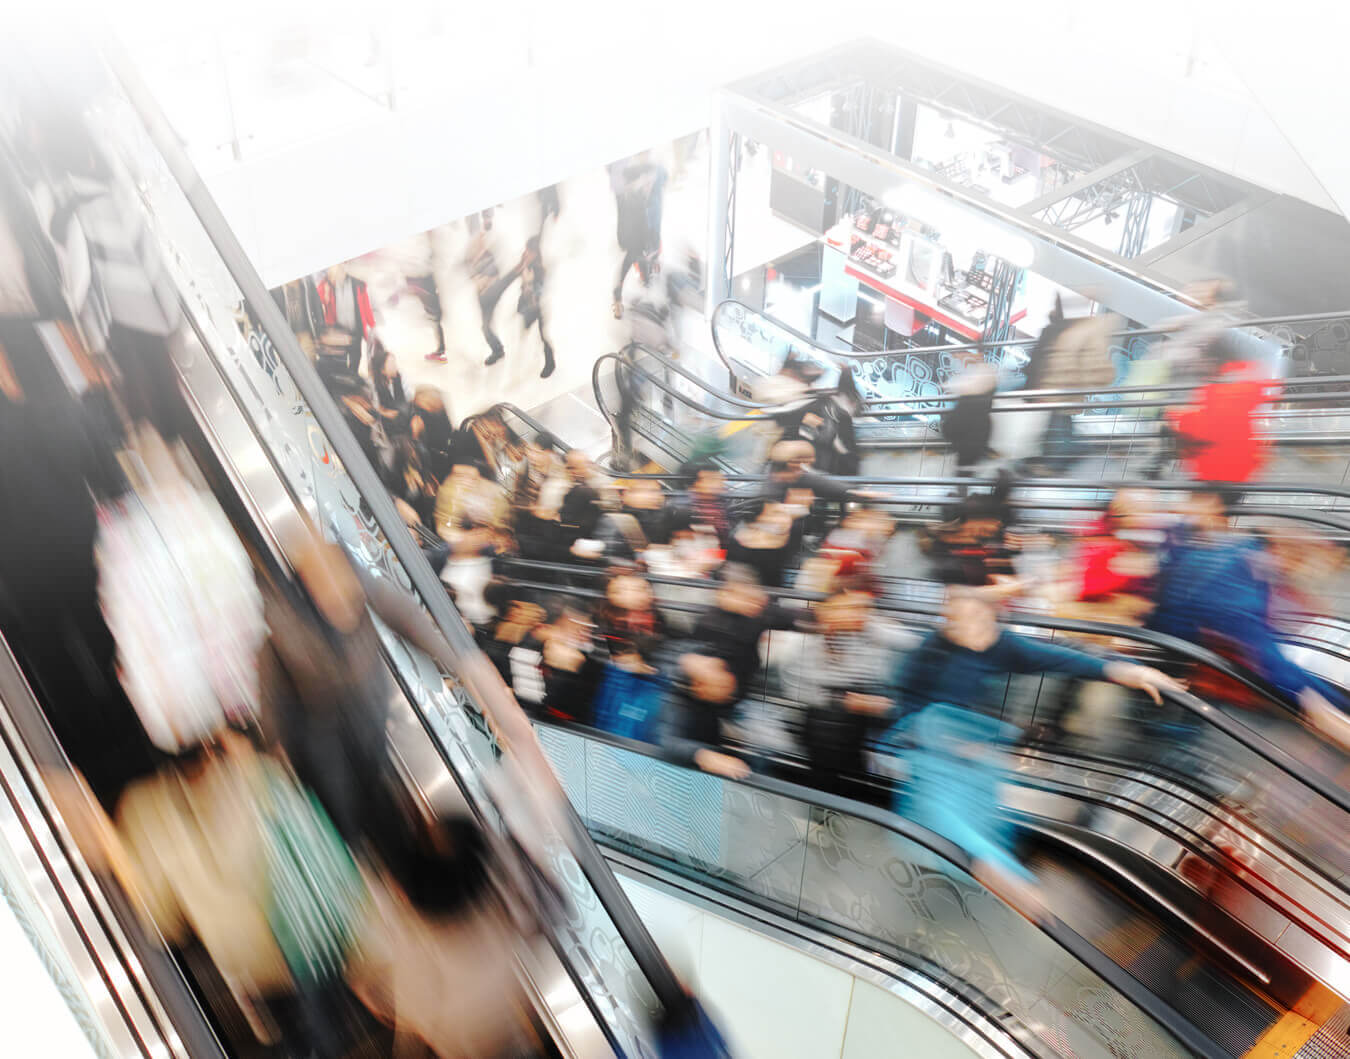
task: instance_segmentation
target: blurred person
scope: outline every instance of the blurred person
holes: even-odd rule
[[[854,489],[833,476],[814,470],[816,453],[809,441],[787,439],[776,442],[769,450],[769,480],[764,484],[763,494],[766,498],[783,502],[790,490],[808,490],[815,499],[835,503],[888,499],[888,494],[869,489]]]
[[[542,643],[541,670],[543,693],[540,705],[544,716],[585,725],[592,725],[594,698],[604,671],[605,653],[601,645],[595,642],[593,615],[589,608],[577,599],[567,598],[562,601],[557,618],[535,634]]]
[[[601,730],[626,738],[654,744],[659,740],[662,709],[668,682],[657,664],[662,642],[657,638],[640,636],[630,640],[609,639],[609,657],[593,703],[594,725]]]
[[[506,291],[520,276],[521,266],[517,266],[505,274],[501,274],[489,241],[489,235],[493,227],[492,210],[481,214],[481,226],[471,235],[465,258],[466,267],[477,292],[483,335],[489,349],[486,365],[496,364],[505,354],[504,346],[493,328],[493,318],[497,307]]]
[[[91,353],[108,352],[122,381],[121,398],[132,422],[149,422],[166,441],[174,441],[191,420],[172,363],[182,344],[184,323],[174,282],[151,234],[131,178],[91,131],[88,118],[64,91],[51,93],[25,81],[19,92],[36,94],[25,101],[15,141],[14,169],[7,197],[11,222],[34,239],[24,250],[26,280],[34,281],[37,267],[49,267]],[[39,266],[37,239],[48,240],[53,259]]]
[[[371,380],[374,392],[374,406],[385,422],[388,431],[395,432],[406,422],[408,406],[403,380],[396,359],[377,334],[372,336],[369,361]]]
[[[845,584],[875,593],[879,592],[881,568],[886,548],[895,530],[895,523],[886,513],[873,508],[859,507],[845,513],[837,526],[828,532],[813,555],[803,562],[794,586],[801,590],[829,593],[837,586]]]
[[[788,505],[760,499],[751,507],[732,533],[727,552],[728,561],[746,566],[754,571],[761,584],[775,589],[784,586],[788,569],[796,564],[800,551],[800,540],[794,534],[794,516]]]
[[[435,339],[435,348],[426,355],[427,359],[441,362],[445,360],[445,332],[442,318],[443,314],[437,278],[438,264],[435,231],[426,231],[401,242],[383,254],[398,270],[401,285],[391,299],[391,304],[396,305],[403,294],[411,294],[420,304],[425,318],[432,328]]]
[[[1251,480],[1265,463],[1268,442],[1256,434],[1255,416],[1261,407],[1277,396],[1279,385],[1265,366],[1252,362],[1226,358],[1226,352],[1221,346],[1214,348],[1206,381],[1193,392],[1191,405],[1181,410],[1170,410],[1167,419],[1185,469],[1192,477],[1205,482],[1242,483]]]
[[[409,430],[413,437],[425,450],[427,468],[438,481],[443,481],[449,475],[453,460],[453,449],[457,437],[442,393],[436,386],[420,384],[415,388],[409,408]]]
[[[613,311],[616,319],[623,316],[623,288],[628,274],[636,265],[643,287],[649,286],[653,273],[659,270],[664,193],[668,175],[664,167],[653,162],[649,153],[611,170],[613,179],[616,172],[618,178],[615,185],[618,243],[624,254],[618,273],[613,293]]]
[[[509,688],[513,685],[511,657],[514,651],[529,640],[545,619],[545,610],[522,590],[513,589],[509,584],[503,586],[496,594],[501,602],[493,604],[499,615],[481,641],[483,649]]]
[[[1183,292],[1195,305],[1196,311],[1163,324],[1162,328],[1169,332],[1161,346],[1161,359],[1168,365],[1168,379],[1178,382],[1202,382],[1211,372],[1214,361],[1223,357],[1219,350],[1229,342],[1229,334],[1241,317],[1244,305],[1233,283],[1226,278],[1218,277],[1192,284]]]
[[[552,561],[563,550],[559,548],[560,509],[570,487],[570,480],[554,448],[555,443],[551,434],[540,434],[525,447],[526,467],[518,478],[512,500],[513,528],[520,554],[526,559]]]
[[[449,557],[440,575],[441,579],[455,590],[458,609],[465,618],[476,626],[486,622],[492,614],[482,594],[491,577],[492,556],[507,547],[508,508],[504,492],[493,482],[484,479],[477,464],[459,461],[438,490],[434,511],[436,531],[450,546]]]
[[[689,481],[686,500],[690,523],[705,526],[716,536],[723,550],[729,545],[731,521],[726,498],[726,483],[724,474],[711,462],[702,462],[684,466],[680,471]]]
[[[655,608],[651,586],[643,577],[635,573],[620,571],[610,577],[605,587],[605,598],[595,613],[595,627],[600,643],[608,648],[612,654],[618,644],[631,646],[638,642],[659,639],[665,635],[665,622]]]
[[[786,609],[774,603],[751,567],[729,562],[719,572],[719,586],[712,605],[699,614],[688,639],[697,653],[722,659],[735,679],[739,698],[746,696],[761,668],[760,644],[765,633],[774,630],[786,631],[796,628],[803,611]]]
[[[828,792],[875,800],[871,787],[859,780],[867,772],[866,751],[872,739],[886,729],[892,719],[893,704],[888,687],[896,650],[913,645],[915,638],[909,631],[877,619],[872,594],[845,586],[814,607],[815,632],[805,637],[784,678],[793,696],[807,710],[802,739],[812,772],[812,784]]]
[[[738,687],[734,676],[723,659],[691,651],[680,657],[672,686],[665,703],[661,737],[663,746],[674,760],[729,779],[742,779],[750,774],[750,767],[742,758],[728,749],[723,727],[732,719],[738,700]]]
[[[329,267],[315,286],[314,291],[318,301],[317,318],[321,319],[323,329],[320,334],[320,365],[326,365],[329,371],[345,371],[351,375],[360,375],[363,342],[370,339],[375,323],[366,284],[348,273],[344,264]]]
[[[604,510],[601,491],[593,484],[594,469],[589,457],[581,450],[573,449],[566,453],[564,462],[570,486],[559,508],[560,551],[573,552],[579,542],[593,542]],[[587,546],[585,554],[595,558],[603,548]]]
[[[540,251],[539,238],[535,236],[528,239],[518,266],[521,277],[521,291],[516,308],[523,322],[525,333],[537,325],[543,350],[544,362],[540,374],[541,379],[550,377],[555,369],[554,350],[546,334],[542,310],[542,301],[546,279],[546,274]]]
[[[1111,335],[1120,328],[1120,318],[1107,313],[1075,319],[1065,317],[1061,298],[1057,296],[1047,324],[1033,348],[1026,369],[1027,391],[1068,389],[1094,391],[1110,388],[1115,378],[1115,367],[1110,358]],[[1064,459],[1075,454],[1073,411],[1039,409],[1037,405],[1053,399],[1030,397],[1018,411],[1004,414],[999,420],[992,447],[1008,458],[1026,462],[1039,472],[1060,473]]]
[[[392,443],[392,457],[389,469],[385,477],[386,486],[394,499],[400,515],[408,525],[436,529],[435,510],[439,484],[426,468],[423,447],[409,435],[401,434]]]
[[[1154,521],[1149,495],[1144,490],[1122,489],[1115,494],[1103,515],[1082,532],[1065,577],[1054,591],[1058,598],[1055,614],[1066,618],[1135,627],[1142,626],[1153,607],[1154,583],[1158,567],[1157,554],[1146,538],[1153,533]],[[1040,716],[1026,737],[1032,741],[1055,743],[1065,738],[1064,721],[1088,688],[1101,687],[1100,683],[1088,684],[1070,677],[1060,689],[1049,710]],[[1129,651],[1133,644],[1122,645],[1111,637],[1082,637],[1083,641]]]
[[[509,493],[514,491],[517,477],[522,472],[526,457],[519,439],[507,427],[501,414],[493,409],[471,419],[466,432],[461,432],[462,436],[459,443],[465,456],[477,464],[486,478],[494,481]]]
[[[518,949],[536,942],[540,912],[508,881],[511,876],[485,833],[467,812],[433,815],[407,798],[401,811],[391,818],[384,868],[372,866],[365,873],[373,908],[347,968],[347,981],[358,998],[395,1032],[394,1055],[413,1054],[419,1043],[437,1057],[529,1055],[537,1045],[527,1014],[528,1006],[517,972]]]
[[[1020,636],[999,626],[996,603],[1011,590],[953,587],[948,590],[941,627],[927,636],[901,663],[894,682],[899,718],[880,743],[908,760],[908,781],[896,798],[898,812],[954,842],[973,859],[972,873],[991,889],[1008,897],[1015,906],[1039,919],[1047,916],[1031,875],[1012,854],[1012,833],[1000,814],[999,782],[1010,773],[1001,750],[1009,744],[1017,729],[996,719],[1008,673],[1062,673],[1088,680],[1105,680],[1142,691],[1159,704],[1163,693],[1184,690],[1181,684],[1153,668],[1117,661],[1109,661],[1073,649]]]
[[[361,377],[344,373],[334,373],[327,376],[328,388],[337,403],[345,423],[373,468],[383,476],[387,471],[393,455],[383,421],[375,405],[369,385]]]
[[[994,395],[997,383],[997,372],[986,362],[981,361],[970,365],[953,379],[949,388],[953,403],[941,420],[942,435],[956,454],[956,475],[961,476],[973,474],[975,466],[988,459],[992,432],[992,414]]]
[[[1011,529],[1012,512],[1006,496],[1012,482],[1010,478],[1000,481],[990,493],[970,493],[956,506],[954,518],[920,532],[920,547],[934,565],[938,579],[946,583],[985,585],[1007,580],[1016,576],[1015,558],[1020,550],[1020,541]]]
[[[101,609],[95,547],[98,531],[96,497],[106,501],[120,494],[126,485],[80,407],[65,388],[31,324],[7,316],[0,320],[0,442],[5,458],[0,461],[0,631],[38,695],[57,740],[102,806],[110,812],[127,783],[152,771],[160,760],[117,677],[116,646]]]
[[[620,509],[603,513],[594,537],[602,544],[604,557],[629,562],[638,562],[653,544],[664,544],[670,540],[670,514],[666,507],[666,494],[658,482],[642,478],[625,483],[620,493],[621,501]]]
[[[1211,649],[1249,669],[1299,706],[1309,724],[1343,746],[1350,746],[1350,722],[1346,715],[1347,696],[1341,690],[1302,669],[1283,652],[1273,619],[1274,597],[1284,573],[1279,552],[1272,553],[1261,538],[1233,532],[1227,524],[1231,492],[1219,490],[1198,490],[1192,493],[1185,519],[1169,533],[1159,563],[1154,609],[1147,624],[1152,629]],[[1231,688],[1239,702],[1250,698],[1246,693]]]

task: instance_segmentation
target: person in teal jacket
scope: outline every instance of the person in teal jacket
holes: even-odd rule
[[[882,738],[881,747],[897,755],[907,767],[908,779],[895,796],[897,813],[949,839],[972,858],[972,874],[1023,911],[1041,918],[1044,914],[1034,887],[1034,878],[1012,853],[1013,830],[999,812],[998,788],[1007,771],[1001,756],[1019,730],[995,717],[994,705],[1008,673],[1052,672],[1090,680],[1105,680],[1143,691],[1159,704],[1163,691],[1182,691],[1183,686],[1155,668],[1105,659],[1084,652],[1025,637],[1000,627],[995,601],[1010,590],[955,587],[948,590],[942,625],[903,661],[896,679],[899,719]]]

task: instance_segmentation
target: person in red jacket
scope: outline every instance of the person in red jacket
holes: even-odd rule
[[[352,375],[359,374],[363,342],[368,341],[376,323],[365,283],[347,274],[344,266],[338,265],[328,269],[315,287],[322,321],[320,364],[326,364],[339,373],[344,368]]]
[[[1223,364],[1194,394],[1194,404],[1169,416],[1186,470],[1198,480],[1208,482],[1241,483],[1251,480],[1265,461],[1267,443],[1255,434],[1254,419],[1257,409],[1278,394],[1278,383],[1261,364],[1243,361],[1230,361]]]

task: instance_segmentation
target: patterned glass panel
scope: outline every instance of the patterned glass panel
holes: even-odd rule
[[[1056,1054],[1123,1059],[1186,1055],[1165,1030],[965,872],[908,839],[869,822],[680,767],[544,725],[540,735],[586,825],[609,842],[657,858],[683,872],[803,922],[844,927],[964,993],[993,1015],[1009,1011]]]

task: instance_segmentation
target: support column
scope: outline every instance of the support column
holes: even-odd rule
[[[1137,191],[1129,198],[1123,223],[1119,255],[1128,260],[1136,257],[1144,250],[1151,210],[1152,196],[1149,192]]]
[[[1014,329],[1011,323],[1012,310],[1016,292],[1023,271],[998,258],[993,273],[993,282],[981,341],[986,343],[1003,341],[1014,337]]]
[[[710,320],[715,307],[729,296],[734,275],[733,269],[736,173],[739,166],[740,136],[731,130],[725,118],[722,106],[718,100],[709,132],[709,159],[710,173],[707,245],[705,259],[706,288],[705,293],[705,314]]]

